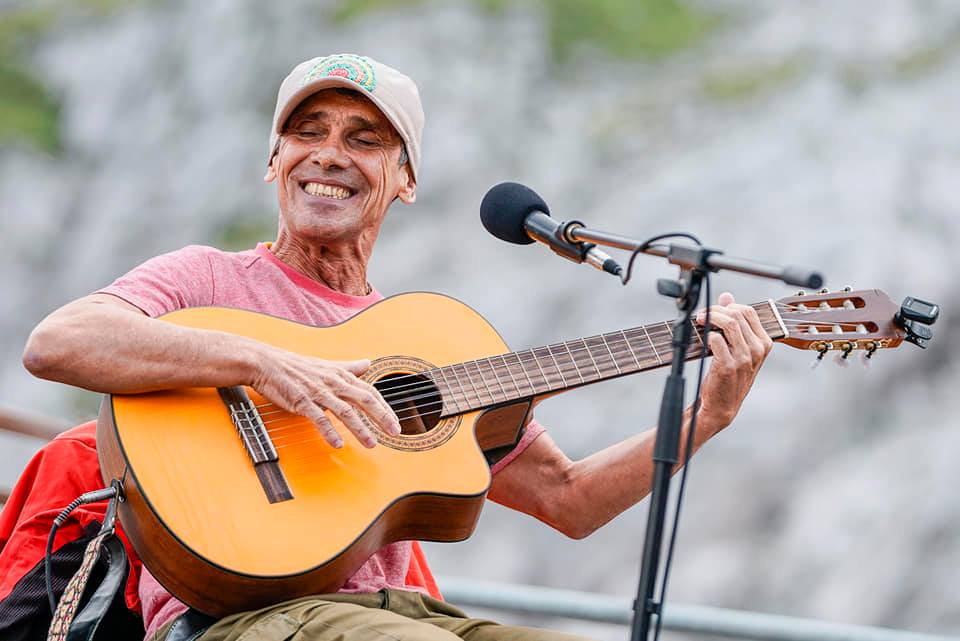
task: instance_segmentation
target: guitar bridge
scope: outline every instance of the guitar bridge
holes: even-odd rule
[[[229,411],[231,419],[251,460],[268,500],[272,503],[293,499],[293,495],[279,465],[279,456],[256,406],[242,386],[218,388],[218,393]]]

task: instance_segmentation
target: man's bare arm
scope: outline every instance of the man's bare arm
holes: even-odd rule
[[[540,435],[512,462],[495,476],[489,495],[490,499],[509,507],[530,514],[572,538],[584,538],[644,498],[652,488],[652,472],[651,459],[656,430],[650,429],[576,462],[570,460],[547,433]],[[694,452],[713,435],[715,428],[698,423],[694,446]],[[689,409],[685,414],[680,459],[683,460],[690,413]]]
[[[38,377],[106,393],[131,393],[182,387],[249,385],[283,409],[312,419],[331,445],[342,446],[342,440],[323,412],[328,409],[369,448],[376,440],[357,413],[362,410],[389,433],[400,433],[396,416],[374,387],[356,377],[367,369],[369,361],[336,362],[303,356],[229,333],[182,327],[146,316],[139,308],[109,294],[93,294],[68,304],[52,313],[34,329],[24,350],[23,365]]]
[[[648,430],[579,461],[570,461],[547,434],[541,435],[513,461],[495,476],[489,495],[492,500],[534,516],[573,538],[583,538],[645,497],[652,488],[652,453],[656,434],[655,430]],[[732,296],[726,293],[719,297],[720,306],[711,308],[711,324],[723,331],[709,333],[707,340],[714,356],[703,387],[693,451],[733,421],[772,345],[771,341],[752,307],[735,304]],[[679,460],[683,460],[691,414],[689,408],[684,416]]]
[[[249,339],[221,332],[186,328],[149,318],[138,308],[110,294],[93,294],[70,303],[53,312],[36,327],[28,339],[23,356],[23,365],[35,376],[103,393],[131,393],[190,386],[225,386],[249,384],[253,381],[256,369],[253,365],[264,350],[262,345]]]

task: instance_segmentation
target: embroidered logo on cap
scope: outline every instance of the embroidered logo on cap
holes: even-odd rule
[[[370,60],[365,57],[352,54],[338,54],[321,58],[306,74],[301,82],[301,87],[319,78],[328,77],[344,77],[370,92],[373,92],[376,86],[376,76]]]

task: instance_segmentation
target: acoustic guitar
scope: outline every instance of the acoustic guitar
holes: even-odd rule
[[[495,329],[471,308],[447,296],[413,292],[385,299],[337,326],[317,328],[253,312],[213,307],[187,308],[161,317],[177,325],[231,332],[298,353],[336,360],[372,359],[364,378],[375,385],[401,418],[402,434],[394,436],[375,430],[380,444],[370,450],[348,437],[341,450],[329,446],[309,420],[281,410],[250,388],[192,388],[104,397],[96,438],[104,481],[122,480],[125,498],[118,511],[122,526],[146,566],[172,594],[196,609],[218,617],[305,595],[334,592],[382,545],[401,540],[459,541],[472,534],[492,479],[487,455],[508,450],[516,443],[534,403],[558,392],[667,365],[671,359],[671,323],[661,322],[511,353]],[[897,347],[904,340],[917,340],[897,305],[878,289],[801,295],[753,305],[771,339],[794,347],[843,354]],[[705,345],[699,330],[687,358],[698,358]]]

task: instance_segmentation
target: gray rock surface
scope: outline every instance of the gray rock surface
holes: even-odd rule
[[[279,81],[296,62],[319,53],[358,50],[406,71],[420,83],[427,120],[418,204],[392,210],[373,261],[371,279],[385,294],[421,288],[446,292],[474,305],[518,348],[672,317],[672,305],[654,294],[653,279],[673,272],[652,258],[640,257],[630,289],[536,249],[511,248],[488,237],[477,223],[478,204],[487,187],[503,179],[524,182],[539,190],[560,218],[579,217],[600,228],[636,235],[686,229],[734,255],[821,267],[831,287],[880,287],[898,301],[907,294],[940,302],[944,310],[932,348],[879,353],[870,370],[823,365],[811,372],[809,354],[777,347],[734,426],[703,449],[692,468],[669,597],[681,601],[941,633],[960,630],[960,597],[956,588],[960,511],[952,500],[960,480],[955,316],[960,164],[960,5],[947,1],[752,3],[732,0],[701,3],[728,17],[704,42],[666,59],[622,63],[585,49],[562,65],[552,59],[542,16],[530,7],[489,14],[464,3],[429,3],[377,12],[342,25],[330,24],[327,4],[306,1],[246,2],[177,2],[136,4],[101,20],[65,19],[36,45],[33,65],[63,102],[65,151],[55,158],[21,148],[0,149],[0,194],[6,250],[0,258],[6,276],[0,318],[0,402],[79,420],[94,411],[95,400],[25,374],[18,358],[31,327],[55,307],[97,288],[149,257],[193,242],[215,243],[238,221],[268,228],[277,213],[273,188],[262,183],[270,114]],[[570,541],[530,518],[490,505],[475,536],[464,544],[427,546],[435,572],[630,595],[635,589],[646,502],[584,541]],[[568,394],[542,404],[537,415],[572,458],[584,456],[654,424],[663,373],[652,373]],[[730,289],[743,301],[788,295],[791,289],[723,273],[714,279],[714,294]],[[11,483],[36,445],[3,437],[0,484]],[[623,638],[622,629],[562,623],[568,628],[611,640]]]

